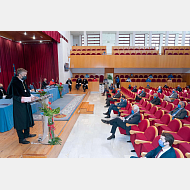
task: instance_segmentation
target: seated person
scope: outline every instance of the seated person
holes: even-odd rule
[[[88,81],[85,77],[82,82],[84,93],[86,90],[87,88],[88,90]]]
[[[173,110],[168,113],[171,115],[172,115],[172,119],[176,118],[179,119],[184,119],[186,117],[187,113],[187,112],[184,107],[185,107],[185,103],[182,101],[180,101],[178,105],[178,107],[177,107]]]
[[[68,84],[68,86],[71,92],[72,86],[72,82],[70,78],[68,78],[68,81],[67,79],[66,84]]]
[[[169,77],[168,82],[172,82],[172,79],[170,78]]]
[[[162,133],[158,142],[159,144],[160,145],[156,148],[147,153],[144,157],[140,157],[143,158],[176,158],[176,156],[174,148],[172,147],[174,140],[174,138],[172,134],[166,133]],[[132,156],[129,158],[137,158],[139,157]]]
[[[170,96],[166,96],[164,97],[164,101],[173,102],[176,98],[177,100],[178,95],[175,89],[173,89],[172,94]]]
[[[168,74],[168,79],[171,78],[169,79],[173,78],[173,76],[171,73],[169,76]]]
[[[129,76],[127,80],[126,78],[126,82],[131,82],[131,80]]]
[[[110,114],[112,110],[114,110],[118,112],[118,115],[120,115],[119,109],[122,107],[126,107],[127,105],[127,100],[126,100],[124,95],[122,95],[121,98],[121,102],[117,103],[116,101],[115,104],[111,104],[109,107],[107,112],[102,114],[107,115],[105,118],[110,118]]]
[[[176,91],[182,92],[182,89],[179,84],[176,89]]]
[[[115,94],[116,90],[113,85],[113,82],[109,88],[109,89],[113,91],[110,92]],[[109,90],[106,95],[107,99],[109,95],[110,97],[111,95],[109,92]]]
[[[146,93],[144,89],[143,88],[140,94],[136,96],[135,100],[141,100],[143,96],[144,98],[146,95]]]
[[[3,96],[7,96],[7,93],[3,87],[3,84],[0,83],[0,99],[4,98],[3,97]]]
[[[49,84],[51,87],[51,85],[55,85],[56,83],[55,84],[54,79],[52,79]]]
[[[113,119],[109,121],[107,120],[102,120],[104,119],[100,120],[104,123],[112,125],[112,127],[111,131],[112,135],[106,139],[108,140],[112,140],[110,139],[115,138],[115,134],[117,127],[121,127],[122,129],[126,130],[126,134],[129,135],[130,135],[129,131],[131,130],[131,126],[126,126],[126,123],[131,124],[138,124],[140,121],[141,115],[140,117],[139,107],[137,105],[133,105],[132,109],[131,114],[125,117],[121,117]]]
[[[98,81],[97,78],[94,77],[92,81]]]
[[[150,89],[150,85],[148,83],[147,86],[144,88]]]
[[[132,92],[137,92],[137,86],[135,85],[131,91]]]
[[[131,89],[131,85],[130,86],[129,84],[128,89]]]
[[[109,98],[106,99],[106,106],[103,107],[109,107],[110,105],[110,101],[117,101],[117,99],[119,99],[121,95],[120,93],[120,89],[118,89],[117,92],[113,97]]]
[[[150,73],[149,78],[153,78],[152,73],[151,75]]]
[[[169,88],[166,83],[163,88]]]
[[[36,91],[36,88],[35,90],[34,85],[30,84],[29,87],[30,91],[32,92]]]
[[[158,88],[157,94],[158,93],[162,93],[162,89],[160,85]]]
[[[109,93],[107,92],[109,92],[108,87],[108,81],[106,77],[103,81],[104,87],[104,93],[103,91],[102,96],[105,96],[105,92]],[[113,87],[113,84],[112,85]]]
[[[78,79],[76,81],[76,88],[78,91],[82,83],[82,80],[79,76]]]
[[[146,82],[151,82],[151,80],[152,79],[148,78],[147,77]]]
[[[153,96],[154,97],[150,102],[151,104],[158,105],[160,104],[160,98],[159,98],[157,93],[154,93]]]
[[[48,86],[47,79],[45,77],[42,83],[41,89],[46,89],[47,84]],[[53,80],[53,82],[54,82],[54,81]]]
[[[87,74],[86,73],[85,78],[89,78],[89,75]]]

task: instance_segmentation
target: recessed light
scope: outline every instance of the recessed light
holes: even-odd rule
[[[25,35],[27,35],[26,31],[24,34]]]
[[[42,43],[41,39],[40,42],[41,43]]]
[[[22,43],[22,41],[19,41],[19,43]]]
[[[35,35],[34,34],[33,39],[35,39]]]

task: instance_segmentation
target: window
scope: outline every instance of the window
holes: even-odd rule
[[[168,46],[175,46],[175,38],[176,34],[169,34],[168,42]]]
[[[145,34],[135,34],[135,46],[145,46]]]
[[[159,49],[160,41],[160,34],[152,34],[152,38],[151,45],[152,46],[156,47],[157,51]],[[149,43],[149,36],[148,34],[147,41],[147,46]]]
[[[87,34],[87,46],[100,46],[100,34]]]
[[[190,34],[186,34],[185,39],[185,46],[190,46]]]
[[[81,35],[81,43],[83,47],[84,45],[84,35]]]
[[[130,46],[130,34],[119,34],[119,45],[122,46]]]
[[[182,42],[182,34],[179,34],[178,39],[178,46],[181,46]]]

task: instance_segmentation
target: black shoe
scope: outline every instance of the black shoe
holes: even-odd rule
[[[108,140],[112,140],[110,139],[115,138],[115,135],[112,134],[111,136],[106,139]]]
[[[131,152],[135,152],[135,150],[131,150]]]
[[[101,119],[102,122],[106,124],[110,124],[110,121]]]
[[[31,142],[29,141],[28,141],[25,139],[21,140],[19,140],[19,143],[25,144],[29,144]]]
[[[107,115],[110,113],[107,112],[102,114]]]
[[[127,143],[131,143],[131,141],[127,141]]]
[[[105,107],[106,108],[110,106],[107,105],[103,107]]]
[[[35,134],[29,134],[29,135],[24,138],[36,137],[35,136],[37,135]]]
[[[108,115],[104,118],[110,118],[110,115]]]

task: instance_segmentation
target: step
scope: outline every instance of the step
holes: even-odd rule
[[[87,109],[87,113],[92,114],[94,113],[94,104],[89,104]]]
[[[89,102],[82,102],[81,107],[80,105],[80,109],[87,109],[89,104]]]

